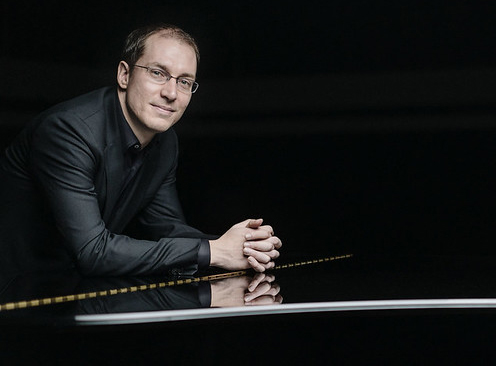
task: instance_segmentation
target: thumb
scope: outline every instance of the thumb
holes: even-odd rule
[[[250,219],[245,221],[246,223],[246,227],[249,228],[255,229],[261,226],[263,222],[263,219],[261,218],[257,219]]]

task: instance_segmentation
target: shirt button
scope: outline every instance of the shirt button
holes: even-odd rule
[[[136,144],[132,147],[136,150],[140,149],[140,145],[138,144]]]

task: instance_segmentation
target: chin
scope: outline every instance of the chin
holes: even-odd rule
[[[163,122],[159,124],[155,124],[151,126],[149,126],[150,129],[156,133],[162,133],[166,131],[172,127],[175,123],[163,123]]]
[[[161,132],[165,131],[175,124],[176,120],[176,118],[171,118],[172,116],[165,117],[161,116],[151,116],[145,119],[144,117],[141,121],[143,126],[144,125],[147,129],[157,132]]]

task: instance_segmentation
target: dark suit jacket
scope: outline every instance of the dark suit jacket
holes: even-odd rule
[[[8,149],[1,161],[0,234],[0,267],[5,270],[8,266],[16,271],[47,269],[59,270],[75,264],[83,274],[113,275],[161,273],[172,270],[178,273],[196,271],[198,262],[198,254],[202,239],[209,237],[185,224],[175,187],[175,174],[178,156],[176,133],[171,129],[159,135],[153,140],[147,157],[131,184],[120,194],[124,157],[118,120],[123,117],[115,88],[104,88],[53,107],[39,116],[27,126]],[[125,235],[131,226],[140,239]]]

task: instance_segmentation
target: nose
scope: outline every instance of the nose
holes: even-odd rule
[[[177,84],[175,79],[172,78],[166,82],[162,85],[161,92],[161,96],[166,98],[169,100],[175,100],[177,97]]]

